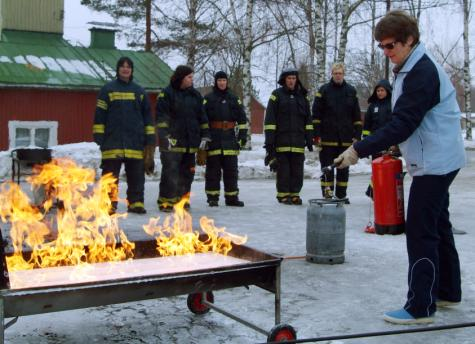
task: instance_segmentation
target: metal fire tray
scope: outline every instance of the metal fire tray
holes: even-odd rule
[[[219,308],[214,305],[212,291],[243,286],[255,285],[275,294],[275,324],[280,324],[280,269],[282,258],[261,252],[243,245],[234,245],[228,255],[246,261],[241,264],[210,269],[197,269],[185,272],[167,274],[142,276],[138,278],[121,278],[97,282],[77,283],[69,283],[65,285],[17,289],[11,289],[5,257],[10,253],[5,253],[4,245],[0,245],[1,262],[3,273],[0,277],[0,319],[3,325],[0,331],[0,343],[4,343],[4,330],[13,324],[19,316],[23,316],[100,306],[157,298],[188,294],[188,306],[192,312],[199,314],[206,313],[211,308],[242,323],[268,336],[275,335],[274,330],[280,331],[283,326],[287,330],[287,325],[277,325],[269,332],[251,323]],[[134,259],[158,257],[155,240],[135,242]],[[4,318],[15,318],[5,325]]]

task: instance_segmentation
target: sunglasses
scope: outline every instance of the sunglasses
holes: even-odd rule
[[[395,45],[398,42],[396,41],[393,42],[385,44],[380,43],[378,44],[378,48],[380,48],[382,50],[386,49],[390,50],[394,49]]]

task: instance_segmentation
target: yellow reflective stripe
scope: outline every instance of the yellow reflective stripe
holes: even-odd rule
[[[179,197],[171,198],[159,197],[158,199],[158,203],[161,204],[165,203],[169,203],[173,204],[178,202],[181,198]]]
[[[128,207],[134,209],[132,208],[136,208],[140,207],[142,208],[144,207],[144,203],[142,202],[135,202],[130,204],[129,203]]]
[[[235,155],[239,155],[239,151],[237,150],[223,150],[223,155],[230,156]]]
[[[208,129],[209,128],[209,124],[208,123],[204,123],[200,125],[200,129]]]
[[[315,119],[311,121],[313,122],[312,123],[316,124],[320,124],[321,122],[321,120]]]
[[[218,150],[212,150],[208,151],[208,156],[213,156],[222,154],[221,153],[221,149],[216,149]]]
[[[352,145],[352,142],[342,142],[341,146],[342,145],[344,147],[348,147]]]
[[[235,196],[239,194],[239,192],[237,191],[234,191],[230,192],[225,192],[224,195],[227,196]]]
[[[104,100],[98,99],[96,105],[98,107],[104,110],[107,110],[108,109],[108,105],[107,104]]]
[[[338,146],[338,142],[334,142],[322,141],[321,144],[323,146]]]
[[[356,121],[352,123],[355,125],[362,125],[362,121]]]
[[[296,147],[277,147],[276,150],[276,152],[291,152],[300,153],[304,153],[304,148]]]
[[[292,197],[297,196],[299,196],[299,193],[290,193],[291,198]]]
[[[93,127],[93,133],[99,134],[103,134],[105,131],[105,125],[103,124],[94,124]]]
[[[143,152],[142,150],[120,149],[113,149],[111,150],[107,150],[102,152],[102,159],[126,158],[139,159],[143,159]]]
[[[186,150],[188,150],[184,147],[171,147],[170,151],[172,152],[185,153],[186,153]]]
[[[220,190],[205,190],[205,193],[208,195],[215,195],[219,196],[220,194]]]
[[[277,97],[276,96],[272,94],[270,97],[271,102],[272,101],[276,101],[277,99]]]
[[[203,105],[207,104],[207,99],[204,99],[203,101]]]
[[[290,195],[290,193],[286,193],[278,192],[277,195],[277,197],[281,198],[279,197],[285,197]]]
[[[314,128],[312,124],[309,124],[305,126],[305,129],[308,130],[313,130]]]
[[[323,95],[319,92],[316,92],[315,97],[321,98],[322,96]]]
[[[341,182],[337,181],[336,184],[338,186],[346,187],[348,186],[348,182]]]
[[[152,126],[147,125],[146,127],[145,125],[145,134],[148,135],[155,134],[155,128]]]
[[[264,128],[266,130],[276,130],[276,125],[274,124],[267,124],[269,125],[265,125]]]
[[[329,182],[321,181],[321,186],[328,187],[329,187],[333,186],[333,182]]]
[[[113,101],[120,100],[135,100],[135,93],[131,92],[111,92],[108,94],[111,102]]]
[[[248,128],[247,124],[239,124],[238,127],[239,131],[240,130],[248,129]]]
[[[164,98],[165,97],[165,93],[164,92],[160,92],[162,93],[159,93],[158,98]]]
[[[143,101],[144,97],[144,95],[140,95],[140,100]]]
[[[157,125],[158,128],[168,128],[168,123],[166,122],[158,122]]]
[[[371,131],[367,130],[363,130],[362,133],[364,135],[370,135],[371,133]]]
[[[188,151],[189,149],[189,153],[197,153],[198,152],[198,148],[189,148]]]

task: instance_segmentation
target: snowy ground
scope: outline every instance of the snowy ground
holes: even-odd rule
[[[349,196],[352,204],[345,207],[347,216],[345,263],[338,265],[322,265],[309,263],[302,259],[286,259],[282,264],[282,321],[295,327],[299,338],[401,329],[405,327],[387,324],[381,318],[382,312],[401,307],[405,299],[407,261],[404,236],[379,236],[362,233],[368,220],[370,203],[364,192],[368,184],[369,174],[353,174],[350,178]],[[264,336],[213,311],[204,316],[195,316],[187,310],[185,296],[24,317],[6,331],[7,343],[188,343],[253,343],[266,341]],[[225,226],[232,233],[249,235],[248,245],[259,250],[290,257],[305,256],[306,206],[289,206],[278,204],[275,199],[275,183],[263,168],[261,178],[240,180],[240,197],[246,204],[245,208],[207,207],[204,192],[204,181],[194,181],[191,201],[194,223],[204,214],[214,219],[218,226]],[[467,231],[467,235],[456,236],[462,268],[463,290],[463,301],[459,308],[437,312],[435,325],[475,321],[475,233],[472,226],[475,216],[472,210],[475,203],[475,151],[468,151],[469,166],[461,171],[451,189],[451,213],[454,226]],[[267,330],[273,326],[274,295],[252,286],[249,290],[240,288],[215,292],[215,304],[249,319]],[[448,331],[328,342],[333,344],[350,343],[434,343],[474,343],[475,328]],[[156,204],[158,181],[148,180],[146,186],[146,201],[147,215],[131,215],[121,223],[130,239],[147,238],[141,227],[150,216],[157,216]],[[307,178],[301,194],[304,201],[319,197],[320,193],[317,179]],[[122,181],[120,191],[124,193],[126,184]],[[405,182],[407,192],[410,180],[407,176]],[[364,162],[360,166],[362,170],[367,166]],[[122,204],[119,209],[125,211]]]

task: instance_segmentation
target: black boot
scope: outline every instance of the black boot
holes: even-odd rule
[[[291,199],[291,203],[294,205],[302,205],[302,199],[298,196],[292,196]]]
[[[282,197],[277,197],[278,202],[280,203],[289,205],[292,204],[292,201],[290,197],[286,196]]]
[[[207,201],[209,206],[212,207],[218,207],[219,205],[217,200],[209,200]]]
[[[226,206],[244,207],[244,202],[240,201],[237,197],[233,198],[235,197],[231,198],[227,198],[225,201]]]

